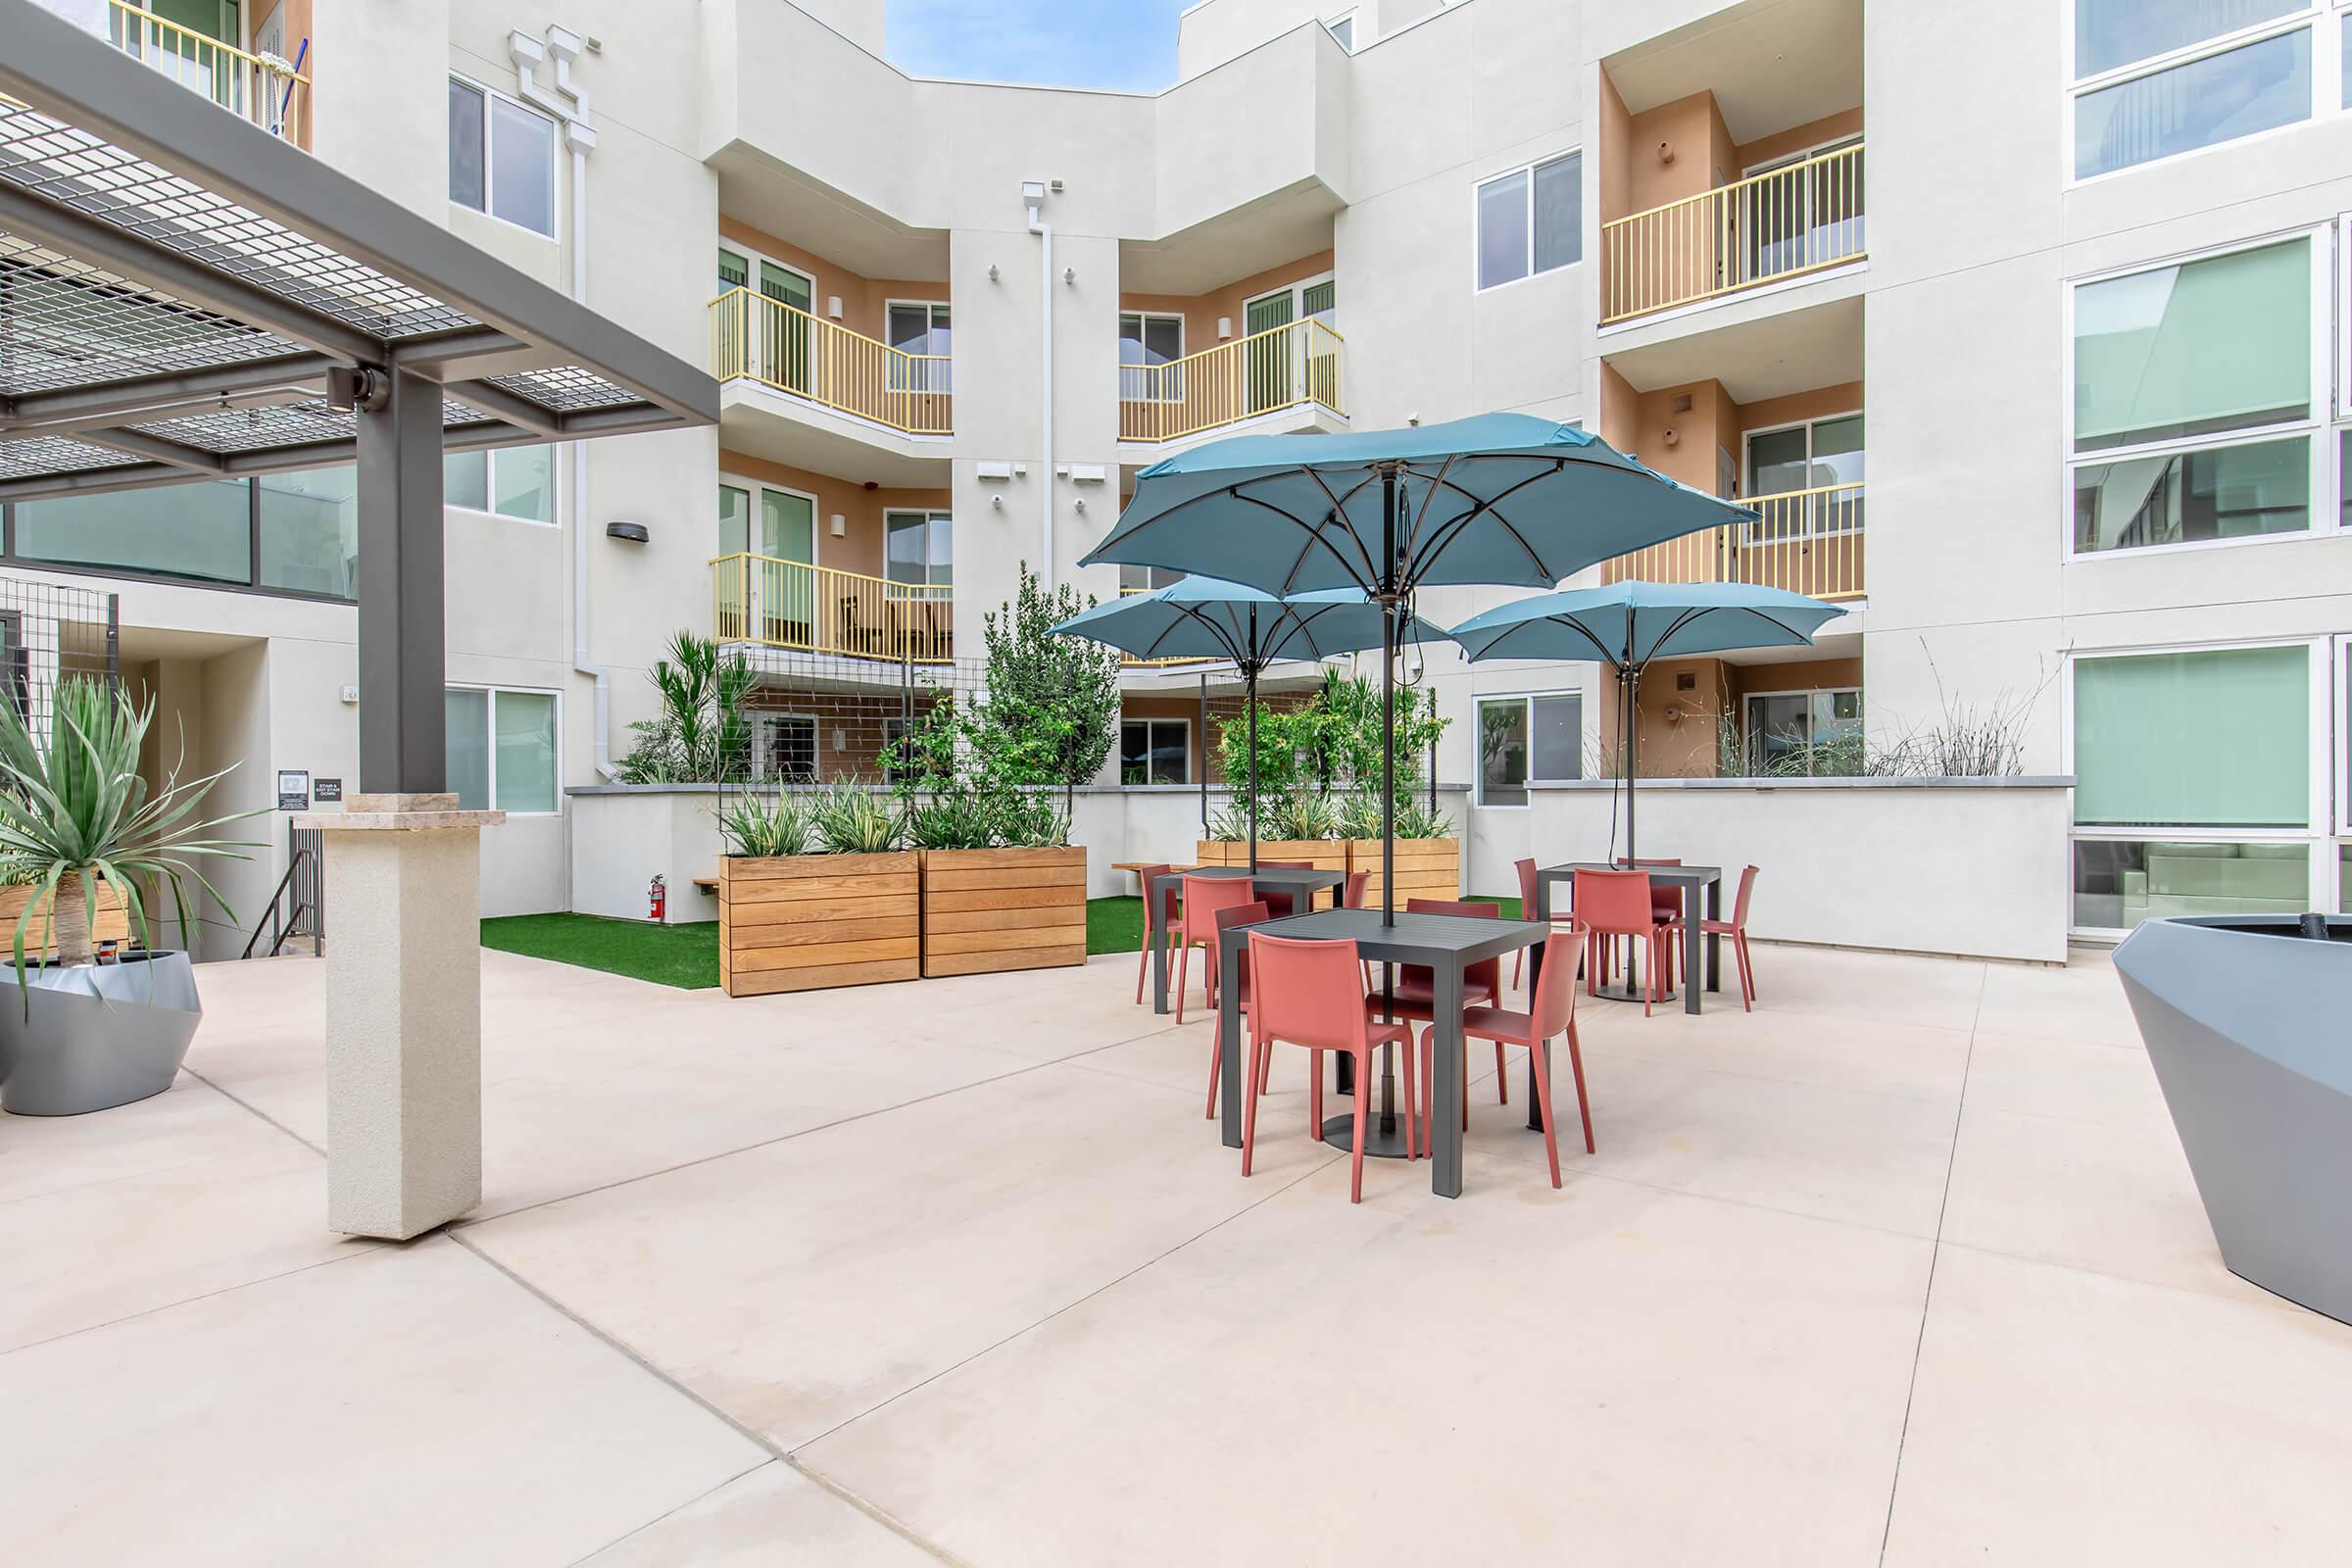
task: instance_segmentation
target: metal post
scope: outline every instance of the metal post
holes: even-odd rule
[[[1258,808],[1256,682],[1260,667],[1253,657],[1243,662],[1249,749],[1249,868],[1253,879],[1257,868]],[[1254,656],[1258,643],[1255,608],[1253,604],[1250,611],[1249,651]]]
[[[1200,751],[1200,814],[1202,840],[1209,838],[1210,825],[1208,770],[1209,747],[1207,733],[1209,712],[1207,672],[1203,670],[1199,677],[1199,723],[1197,741]]]
[[[110,594],[106,596],[105,661],[107,685],[111,696],[119,696],[121,692],[120,665],[120,639],[121,629],[120,595]]]
[[[376,406],[357,413],[357,548],[368,565],[359,582],[358,647],[361,696],[361,791],[373,793],[435,794],[446,788],[442,388],[410,371],[381,371],[389,390]]]
[[[1395,759],[1395,664],[1396,642],[1396,477],[1393,467],[1383,472],[1383,547],[1378,577],[1383,618],[1383,790],[1382,794],[1383,874],[1383,927],[1394,927]]]

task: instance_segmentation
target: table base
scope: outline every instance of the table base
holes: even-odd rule
[[[1594,994],[1601,1000],[1637,1004],[1651,1002],[1658,1004],[1675,1002],[1681,994],[1678,987],[1669,987],[1659,996],[1653,998],[1645,985],[1630,987],[1621,981],[1600,986]]]
[[[1381,1130],[1381,1118],[1375,1113],[1366,1129],[1364,1151],[1367,1157],[1402,1159],[1407,1157],[1404,1117],[1400,1112],[1396,1119],[1396,1131],[1385,1133]],[[1354,1116],[1351,1112],[1327,1118],[1321,1129],[1324,1143],[1352,1154],[1354,1135]]]

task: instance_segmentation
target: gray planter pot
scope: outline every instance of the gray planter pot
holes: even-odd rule
[[[157,1095],[170,1087],[190,1046],[202,1011],[189,959],[181,951],[128,956],[115,964],[27,968],[27,992],[19,994],[14,972],[0,968],[0,1110],[23,1115],[73,1115],[103,1109]]]
[[[2293,916],[2171,918],[2146,921],[2118,948],[2114,958],[2227,1267],[2278,1296],[2341,1321],[2352,1321],[2352,1047],[2343,1022],[2352,1006],[2352,918],[2329,918],[2329,941],[2300,939]]]

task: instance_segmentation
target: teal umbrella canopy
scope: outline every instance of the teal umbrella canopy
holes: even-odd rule
[[[1360,589],[1336,589],[1282,598],[1242,584],[1193,575],[1166,587],[1100,605],[1054,627],[1054,632],[1102,642],[1140,659],[1222,659],[1248,667],[1287,660],[1320,660],[1383,646],[1382,608]],[[1399,643],[1448,641],[1443,627],[1413,616],[1399,625]]]
[[[1740,584],[1659,584],[1630,581],[1593,589],[1561,591],[1538,596],[1481,613],[1453,628],[1450,634],[1471,661],[1505,659],[1598,662],[1618,670],[1639,669],[1653,660],[1769,647],[1809,645],[1821,626],[1844,612],[1838,606],[1790,592]]]
[[[1086,562],[1136,564],[1205,573],[1282,595],[1348,587],[1373,592],[1408,592],[1424,583],[1547,587],[1592,564],[1700,529],[1756,518],[1752,512],[1674,481],[1576,427],[1521,414],[1493,414],[1433,425],[1337,435],[1249,436],[1208,443],[1143,469],[1130,505]]]

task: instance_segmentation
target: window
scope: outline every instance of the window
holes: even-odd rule
[[[2072,292],[2072,431],[2070,551],[2078,555],[2309,532],[2327,520],[2314,510],[2325,362],[2314,346],[2313,236],[2299,236],[2078,284]]]
[[[1169,586],[1186,578],[1187,573],[1167,568],[1126,564],[1119,566],[1121,595],[1146,592]]]
[[[1353,31],[1355,13],[1351,11],[1324,21],[1327,29],[1343,49],[1353,53]]]
[[[816,779],[817,752],[817,728],[814,716],[799,714],[756,713],[753,769],[754,780],[783,783],[813,783]]]
[[[929,393],[951,392],[952,339],[950,305],[938,302],[891,302],[886,306],[887,341],[904,355],[928,357],[912,359],[891,356],[890,390]]]
[[[559,808],[557,696],[551,692],[453,687],[445,691],[446,776],[464,810],[498,809],[513,813],[552,813]]]
[[[246,480],[170,486],[21,503],[14,508],[14,553],[22,559],[243,585],[252,582],[252,491]]]
[[[948,512],[889,511],[884,514],[886,577],[892,583],[948,587],[953,583],[953,521]]]
[[[1858,529],[1864,525],[1862,488],[1865,477],[1864,416],[1853,414],[1747,434],[1747,498],[1757,506],[1763,519],[1749,531],[1752,539],[1770,539]],[[1791,500],[1765,504],[1764,497],[1788,496]]]
[[[2154,915],[2233,912],[2296,912],[2310,905],[2313,862],[2313,736],[2326,733],[2311,697],[2315,671],[2309,644],[2079,656],[2073,665],[2071,744],[2076,788],[2075,920],[2081,928],[2125,929]]]
[[[2200,149],[2309,119],[2313,113],[2314,17],[2308,0],[2076,0],[2074,54],[2075,176],[2085,178]]]
[[[1863,732],[1862,694],[1857,688],[1807,692],[1751,693],[1743,700],[1747,772],[1753,777],[1848,776],[1860,770]]]
[[[1119,317],[1120,400],[1126,402],[1183,402],[1183,368],[1166,368],[1184,357],[1185,324],[1183,316],[1170,313],[1127,312]]]
[[[1480,805],[1521,807],[1529,805],[1529,784],[1579,779],[1583,776],[1582,698],[1579,693],[1482,699],[1478,705]]]
[[[553,238],[555,231],[555,121],[508,97],[454,76],[448,82],[449,139],[449,200]]]
[[[448,506],[543,523],[555,523],[555,450],[552,445],[539,444],[481,452],[451,453],[444,456],[444,504]]]
[[[1477,286],[1483,290],[1580,262],[1582,238],[1581,153],[1574,152],[1487,180],[1477,188]]]
[[[1122,720],[1120,732],[1120,779],[1126,785],[1156,784],[1182,785],[1191,782],[1190,750],[1190,720],[1179,719]]]
[[[356,511],[357,467],[346,467],[275,474],[260,477],[260,583],[265,586],[331,597],[356,598],[357,555]]]

